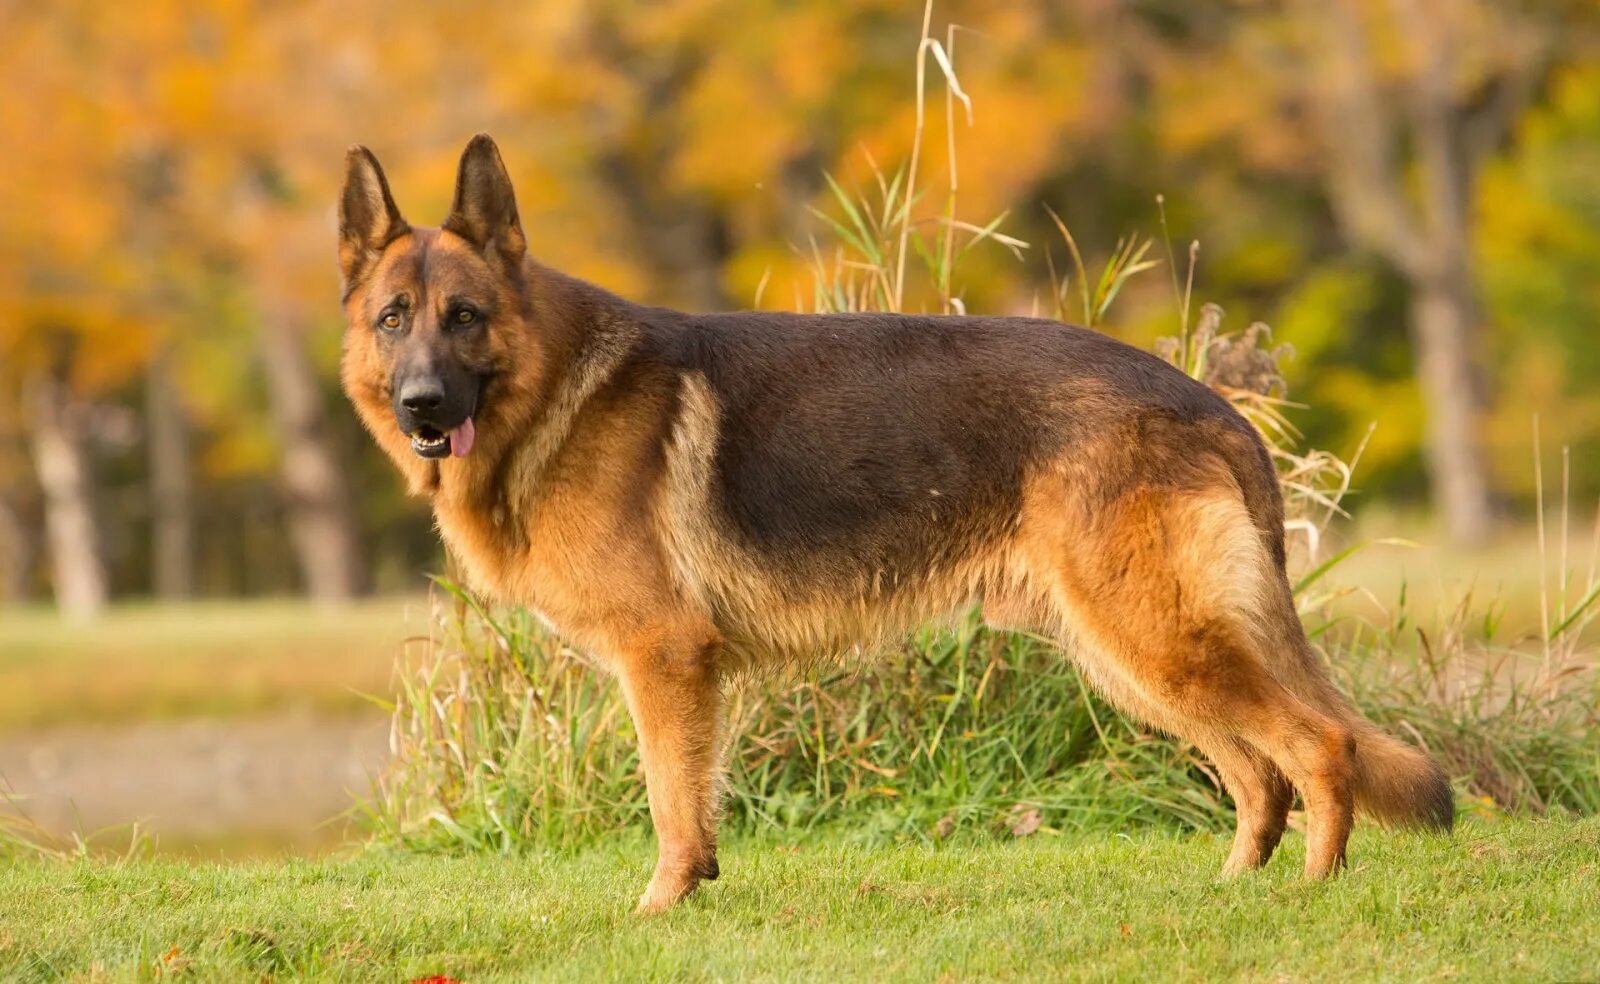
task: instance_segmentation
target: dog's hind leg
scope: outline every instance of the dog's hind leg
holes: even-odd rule
[[[693,891],[700,881],[718,878],[716,851],[716,776],[723,724],[721,689],[716,660],[720,643],[711,633],[671,633],[654,639],[624,656],[617,668],[621,686],[636,727],[646,779],[650,810],[658,841],[658,862],[651,881],[637,904],[640,912],[661,911]]]
[[[1216,767],[1225,787],[1235,804],[1237,827],[1232,849],[1222,869],[1223,876],[1231,876],[1261,867],[1269,860],[1283,835],[1294,794],[1292,787],[1281,771],[1266,757],[1249,746],[1232,739],[1207,738],[1196,742],[1199,748]]]
[[[1153,625],[1107,618],[1095,628],[1098,645],[1078,651],[1092,677],[1121,679],[1123,685],[1105,688],[1110,698],[1157,727],[1193,741],[1216,762],[1241,808],[1239,835],[1225,871],[1232,872],[1264,861],[1269,843],[1281,834],[1289,794],[1267,779],[1267,763],[1289,780],[1305,799],[1308,818],[1306,877],[1323,878],[1342,867],[1353,818],[1355,779],[1355,734],[1349,723],[1304,701],[1279,683],[1266,668],[1258,649],[1234,637],[1243,634],[1216,626],[1163,632]]]
[[[1236,809],[1236,831],[1233,847],[1221,873],[1226,877],[1264,866],[1275,850],[1285,830],[1295,790],[1284,773],[1265,753],[1221,727],[1217,718],[1198,719],[1184,715],[1181,708],[1153,693],[1147,685],[1149,661],[1127,657],[1136,651],[1129,642],[1119,642],[1110,650],[1089,642],[1081,635],[1061,640],[1100,691],[1126,713],[1171,734],[1179,735],[1194,743],[1216,769]]]
[[[1216,627],[1163,631],[1153,624],[1122,618],[1107,604],[1093,631],[1094,645],[1077,647],[1076,656],[1088,672],[1115,703],[1161,729],[1195,742],[1219,767],[1240,808],[1238,836],[1224,871],[1230,873],[1263,863],[1281,833],[1290,793],[1269,776],[1278,772],[1304,796],[1308,818],[1306,877],[1322,878],[1342,868],[1353,817],[1355,770],[1354,732],[1348,723],[1303,701],[1273,678],[1255,647],[1229,637],[1236,633]]]
[[[1062,620],[1083,643],[1074,655],[1109,697],[1156,726],[1196,742],[1227,760],[1222,766],[1248,805],[1241,814],[1241,839],[1229,861],[1229,871],[1264,858],[1267,842],[1281,832],[1275,815],[1283,809],[1283,790],[1265,782],[1266,770],[1245,763],[1269,762],[1304,796],[1308,817],[1306,876],[1323,878],[1342,867],[1353,818],[1357,773],[1355,729],[1344,706],[1317,689],[1293,688],[1273,641],[1300,632],[1291,601],[1243,504],[1228,493],[1137,489],[1106,504],[1076,536],[1056,539],[1056,597]]]

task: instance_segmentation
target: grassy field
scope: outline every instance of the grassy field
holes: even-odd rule
[[[1413,618],[1432,629],[1470,594],[1474,610],[1494,609],[1513,632],[1535,630],[1540,623],[1542,577],[1552,611],[1559,610],[1562,562],[1566,560],[1569,603],[1577,600],[1585,589],[1588,574],[1600,560],[1595,528],[1587,516],[1573,518],[1563,554],[1559,514],[1553,510],[1542,557],[1536,529],[1527,524],[1502,528],[1489,544],[1470,548],[1451,545],[1422,519],[1404,515],[1372,514],[1341,530],[1329,550],[1350,544],[1367,544],[1340,563],[1331,581],[1346,592],[1333,605],[1334,612],[1384,623],[1397,612],[1402,596]],[[1407,545],[1379,542],[1386,540],[1404,541]]]
[[[361,694],[390,694],[395,660],[406,637],[427,632],[425,597],[374,598],[341,608],[319,609],[301,600],[227,600],[179,604],[117,606],[90,624],[70,624],[46,608],[0,611],[0,731],[63,723],[100,723],[200,715],[225,716],[294,706],[323,710],[352,710],[370,707]]]
[[[0,861],[0,981],[222,979],[399,980],[446,974],[464,981],[567,979],[810,980],[1594,980],[1600,969],[1600,820],[1497,820],[1464,790],[1468,812],[1484,812],[1451,840],[1366,832],[1354,844],[1355,868],[1331,885],[1305,885],[1297,877],[1303,842],[1294,834],[1268,872],[1227,884],[1214,879],[1227,847],[1220,836],[1133,828],[1118,803],[1193,805],[1200,819],[1178,822],[1172,809],[1154,810],[1169,826],[1207,826],[1215,803],[1188,802],[1209,789],[1188,760],[1136,735],[1099,752],[1086,742],[1079,770],[1093,789],[1057,788],[1053,799],[1008,784],[1005,771],[975,756],[1020,680],[937,678],[971,698],[933,717],[951,726],[939,749],[984,782],[1000,782],[993,794],[957,789],[968,801],[1037,802],[1048,816],[1040,832],[1021,840],[995,840],[1003,824],[979,810],[944,844],[891,847],[889,830],[931,830],[956,795],[924,774],[941,775],[931,749],[830,746],[830,756],[873,760],[867,789],[839,794],[855,805],[809,834],[795,833],[823,814],[824,799],[795,800],[781,822],[736,824],[723,852],[724,879],[666,917],[641,921],[629,913],[648,875],[653,850],[636,815],[632,834],[579,840],[589,847],[517,858],[373,853],[235,863],[196,861],[193,839],[163,836],[159,846],[188,857],[103,861]],[[105,725],[109,741],[124,744],[143,721],[218,717],[227,729],[263,719],[259,712],[298,709],[375,714],[363,693],[389,694],[406,639],[429,630],[425,600],[377,598],[339,611],[319,611],[298,602],[206,602],[181,607],[122,607],[88,627],[66,625],[46,611],[8,611],[0,616],[0,747],[8,742],[34,756],[33,738],[54,726]],[[1422,551],[1371,550],[1339,572],[1344,583],[1370,584],[1380,597],[1396,597],[1401,579],[1422,621],[1450,591],[1431,596],[1412,563],[1443,571],[1489,570],[1516,583],[1514,595],[1502,595],[1511,622],[1536,624],[1538,555],[1508,545],[1489,566]],[[1538,739],[1506,760],[1521,766],[1567,762],[1573,782],[1591,780],[1595,757],[1579,763],[1554,755],[1556,735],[1541,717],[1517,726]],[[1018,704],[1026,730],[1077,704],[1077,690],[1040,691],[1038,705]],[[629,739],[619,738],[616,769],[623,791],[639,798]],[[1487,747],[1514,735],[1468,714],[1463,734]],[[813,766],[811,747],[754,747],[775,762]],[[188,767],[172,754],[151,754],[151,779]],[[834,695],[855,708],[870,687],[846,680]],[[764,790],[765,773],[745,763],[742,790]],[[939,800],[918,815],[907,797],[921,790]],[[292,715],[266,714],[305,738],[306,725]],[[896,727],[866,729],[916,743],[918,734]],[[264,851],[306,852],[304,837]],[[808,735],[817,717],[793,711]],[[1054,759],[1040,751],[1043,772],[1056,776]],[[928,660],[914,663],[930,679],[938,675]],[[237,836],[218,836],[236,858]]]
[[[190,865],[167,861],[22,863],[0,868],[0,977],[6,980],[243,979],[394,980],[444,974],[464,980],[997,980],[1030,979],[1149,980],[1155,967],[1163,980],[1593,980],[1600,934],[1600,820],[1470,823],[1451,838],[1364,832],[1355,840],[1353,869],[1330,884],[1305,884],[1296,877],[1303,841],[1291,834],[1280,857],[1262,873],[1226,883],[1214,878],[1226,845],[1211,836],[1033,837],[1014,842],[856,848],[837,838],[793,844],[740,841],[723,848],[723,878],[668,915],[643,920],[628,911],[648,872],[649,846],[638,838],[572,855],[517,858],[365,855],[349,859],[237,865]]]

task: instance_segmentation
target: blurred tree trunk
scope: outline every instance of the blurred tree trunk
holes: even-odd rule
[[[164,352],[151,361],[146,377],[145,408],[152,519],[152,582],[155,595],[164,598],[184,598],[192,595],[194,588],[194,513],[190,467],[189,429],[168,354]]]
[[[1417,352],[1419,383],[1427,405],[1426,453],[1434,497],[1453,539],[1470,545],[1484,542],[1492,530],[1493,514],[1486,458],[1479,428],[1488,406],[1478,353],[1481,343],[1480,321],[1469,276],[1462,270],[1409,277],[1412,330]]]
[[[93,508],[93,480],[85,417],[88,409],[76,399],[59,374],[40,374],[31,386],[33,452],[44,504],[46,534],[55,596],[61,612],[75,619],[90,619],[103,608],[109,596],[100,535]]]
[[[628,142],[597,138],[601,151],[594,158],[593,171],[614,201],[620,203],[630,239],[651,271],[653,283],[663,285],[660,300],[700,310],[725,310],[731,305],[722,282],[723,268],[732,251],[725,218],[713,202],[672,192],[663,180],[661,161],[669,159],[683,138],[674,116],[686,92],[709,59],[704,44],[680,44],[665,53],[656,46],[640,46],[620,24],[628,8],[596,4],[585,8],[585,39],[592,55],[601,59],[626,82],[641,105],[638,130]],[[599,130],[609,129],[615,122],[603,115],[591,122]]]
[[[1453,539],[1465,543],[1482,543],[1492,530],[1493,502],[1481,428],[1490,403],[1482,369],[1482,338],[1473,277],[1470,209],[1475,161],[1493,141],[1494,120],[1487,110],[1473,120],[1452,91],[1452,19],[1421,0],[1389,0],[1396,24],[1413,45],[1418,61],[1409,75],[1394,81],[1383,80],[1371,51],[1360,3],[1304,1],[1301,8],[1319,29],[1312,43],[1322,68],[1315,90],[1326,149],[1331,199],[1341,225],[1353,240],[1384,255],[1407,281],[1419,384],[1425,401],[1427,462],[1434,500]],[[1512,116],[1492,99],[1493,115]],[[1409,147],[1411,165],[1400,155]]]
[[[18,604],[27,598],[35,547],[35,540],[19,511],[7,495],[0,494],[0,605]]]
[[[722,311],[731,306],[722,282],[723,267],[732,252],[724,219],[710,203],[677,200],[665,201],[653,168],[640,168],[620,149],[599,156],[595,170],[615,200],[622,204],[622,214],[629,226],[630,241],[637,246],[651,270],[653,282],[664,285],[670,301],[701,311]]]
[[[365,589],[365,578],[355,517],[345,477],[329,436],[322,393],[306,344],[302,317],[278,306],[270,309],[261,334],[261,346],[272,411],[282,445],[281,479],[286,502],[288,523],[308,594],[317,601],[338,602],[355,597]]]

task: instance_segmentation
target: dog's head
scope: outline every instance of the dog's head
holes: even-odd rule
[[[493,140],[482,133],[471,141],[461,157],[451,212],[439,228],[412,228],[398,211],[377,158],[363,146],[350,148],[340,206],[339,256],[347,321],[342,376],[346,391],[369,429],[418,486],[435,484],[437,459],[471,456],[482,444],[477,435],[497,396],[498,380],[527,333],[528,310],[524,288],[525,241],[510,180]]]

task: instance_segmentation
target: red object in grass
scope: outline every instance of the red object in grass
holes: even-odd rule
[[[432,976],[411,979],[407,984],[461,984],[461,982],[454,978],[442,975],[436,975]]]

